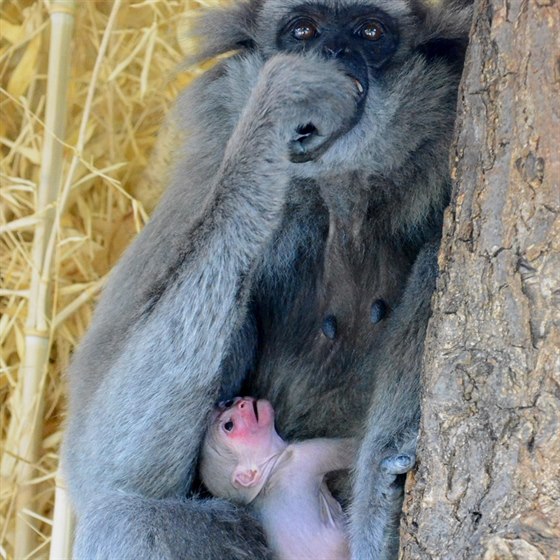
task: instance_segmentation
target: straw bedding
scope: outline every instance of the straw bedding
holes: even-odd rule
[[[176,95],[200,70],[180,70],[180,63],[190,46],[184,38],[189,16],[203,3],[192,0],[122,0],[109,34],[105,55],[98,57],[114,2],[87,0],[76,1],[74,39],[67,53],[70,58],[70,83],[65,108],[66,120],[60,193],[68,182],[67,198],[58,194],[54,205],[64,206],[53,228],[52,268],[47,267],[33,251],[34,239],[44,212],[39,207],[43,144],[45,139],[45,109],[50,32],[49,11],[55,1],[7,0],[0,4],[0,184],[1,283],[0,290],[0,414],[2,449],[0,491],[0,558],[14,558],[18,481],[18,451],[21,440],[38,438],[37,458],[31,480],[24,485],[31,490],[31,499],[19,514],[21,524],[33,525],[34,547],[26,553],[29,558],[47,557],[51,535],[56,471],[65,412],[65,372],[73,349],[88,326],[97,295],[107,274],[133,236],[142,228],[159,196],[178,131],[165,129],[153,149],[163,118]],[[27,353],[35,351],[28,335],[38,334],[28,324],[33,313],[45,317],[43,333],[48,351],[35,366],[40,373],[34,392],[21,397]],[[32,298],[32,270],[43,271],[41,284],[51,288],[52,299]],[[26,409],[25,398],[33,400],[32,412]],[[74,173],[69,165],[74,156],[78,158]],[[99,57],[97,76],[92,73]],[[42,303],[40,310],[30,308]],[[94,92],[88,105],[89,91]]]

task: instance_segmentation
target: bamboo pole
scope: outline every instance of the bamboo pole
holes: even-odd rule
[[[53,518],[53,522],[49,560],[69,560],[72,556],[73,526],[73,514],[64,483],[60,468],[56,478],[55,505]]]
[[[25,326],[25,350],[19,373],[16,399],[18,414],[13,420],[16,424],[15,432],[18,436],[16,475],[18,487],[16,502],[15,556],[18,560],[30,557],[36,548],[36,520],[25,512],[33,510],[36,487],[33,483],[35,464],[39,461],[43,424],[43,392],[51,342],[50,316],[51,312],[51,259],[47,257],[47,240],[51,238],[55,215],[54,211],[62,177],[63,146],[60,140],[64,138],[66,115],[66,103],[70,66],[70,43],[73,33],[75,0],[52,0],[46,113],[40,182],[37,195],[36,213],[39,217],[34,236],[32,252],[32,269],[27,320]]]

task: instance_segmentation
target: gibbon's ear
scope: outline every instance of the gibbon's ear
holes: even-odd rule
[[[247,466],[238,465],[235,469],[232,475],[232,483],[234,487],[239,488],[253,488],[259,485],[261,478],[261,474],[260,470],[253,468],[245,467]]]
[[[473,15],[473,0],[409,0],[415,14],[422,22],[421,28],[422,32],[418,34],[416,41],[418,51],[422,53],[428,58],[442,57],[462,65],[471,27]]]
[[[231,51],[250,50],[255,47],[255,35],[256,21],[263,0],[243,0],[224,7],[201,11],[200,16],[194,16],[188,27],[190,36],[196,41],[197,51],[188,59],[189,64],[200,62]]]

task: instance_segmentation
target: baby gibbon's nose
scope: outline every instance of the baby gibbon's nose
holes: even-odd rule
[[[224,401],[220,401],[217,405],[219,409],[224,410],[231,408],[233,405],[242,400],[242,398],[241,397],[237,397],[234,399],[229,399]]]
[[[236,406],[239,410],[243,410],[247,408],[254,408],[256,401],[257,400],[251,397],[243,397],[245,398],[241,398],[235,400],[234,406]]]

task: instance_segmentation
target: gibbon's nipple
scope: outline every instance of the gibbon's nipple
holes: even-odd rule
[[[337,331],[337,323],[335,315],[328,315],[323,321],[321,328],[322,332],[328,339],[332,340],[336,337]]]
[[[388,311],[388,307],[386,303],[381,299],[373,301],[370,312],[370,317],[371,323],[375,324],[379,322],[386,317]]]

